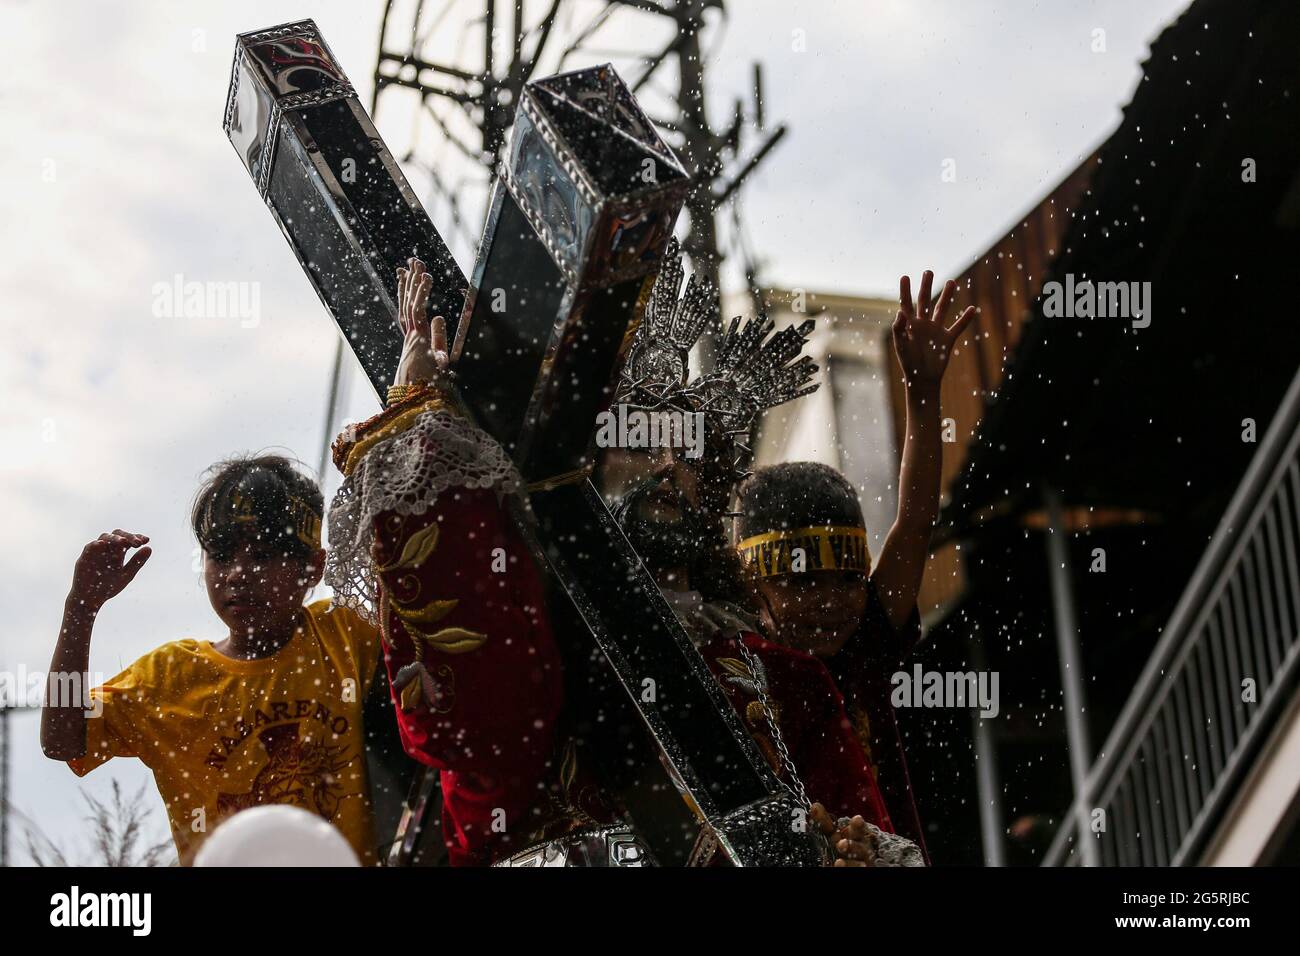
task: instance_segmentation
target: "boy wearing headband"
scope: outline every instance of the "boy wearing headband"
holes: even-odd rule
[[[845,698],[860,739],[876,768],[887,807],[899,832],[925,846],[890,699],[890,677],[921,639],[916,600],[921,585],[931,532],[938,515],[942,458],[940,410],[940,384],[953,348],[976,312],[970,306],[949,326],[945,321],[957,284],[949,279],[935,302],[931,302],[932,272],[923,273],[919,301],[914,305],[908,276],[900,280],[900,307],[891,332],[906,386],[906,435],[900,469],[898,514],[873,569],[865,526],[856,491],[835,469],[811,462],[786,463],[761,469],[741,484],[738,551],[754,592],[766,636],[825,660]]]
[[[209,600],[228,633],[218,641],[186,639],[159,646],[79,701],[60,693],[60,675],[76,675],[85,686],[92,627],[102,606],[130,583],[151,555],[147,536],[120,530],[104,534],[86,546],[77,562],[50,671],[47,705],[42,714],[41,743],[47,757],[65,762],[81,777],[114,756],[137,757],[154,772],[181,862],[189,864],[203,839],[225,816],[259,804],[293,804],[323,817],[345,836],[363,862],[374,863],[372,815],[367,789],[362,706],[379,660],[380,644],[376,630],[346,608],[330,609],[327,599],[304,606],[305,597],[320,580],[326,556],[321,547],[322,496],[316,484],[281,456],[238,458],[216,465],[195,500],[191,523],[203,553],[203,573]]]

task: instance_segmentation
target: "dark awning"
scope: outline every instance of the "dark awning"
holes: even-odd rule
[[[1199,0],[1158,38],[1120,128],[1102,148],[1090,191],[1079,205],[1049,280],[1151,283],[1150,326],[1138,329],[1125,319],[1046,317],[1040,296],[996,399],[990,404],[944,516],[949,532],[968,529],[990,511],[1015,515],[1040,505],[1043,484],[1058,488],[1068,505],[1131,508],[1175,518],[1186,509],[1216,507],[1236,483],[1256,446],[1243,441],[1243,419],[1253,419],[1260,438],[1300,362],[1300,321],[1284,288],[1300,268],[1300,4],[1247,0]]]

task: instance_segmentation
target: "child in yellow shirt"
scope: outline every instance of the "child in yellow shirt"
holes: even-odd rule
[[[89,700],[69,699],[68,686],[85,686],[92,626],[101,607],[130,583],[151,554],[147,536],[115,529],[87,545],[78,559],[50,672],[40,735],[44,752],[82,776],[114,756],[139,757],[152,771],[166,807],[180,860],[188,864],[203,839],[224,817],[251,806],[284,803],[315,812],[340,830],[365,864],[375,862],[375,842],[367,786],[362,707],[382,649],[376,630],[346,608],[329,609],[329,602],[302,603],[321,578],[325,556],[319,541],[324,502],[317,486],[284,458],[266,455],[234,459],[216,466],[196,498],[191,522],[204,555],[204,575],[210,603],[229,632],[219,642],[186,639],[162,645],[89,694]]]

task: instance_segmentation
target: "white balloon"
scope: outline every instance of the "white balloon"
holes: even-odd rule
[[[334,867],[361,865],[355,853],[341,833],[324,819],[301,808],[285,805],[266,805],[244,810],[223,821],[203,843],[196,854],[194,865],[204,867],[261,867],[284,866]]]

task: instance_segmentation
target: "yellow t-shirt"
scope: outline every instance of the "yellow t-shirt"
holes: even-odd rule
[[[151,769],[167,810],[180,861],[189,863],[202,840],[224,818],[250,806],[288,803],[318,814],[339,829],[366,864],[375,863],[372,813],[368,798],[362,717],[363,703],[382,651],[378,631],[345,608],[330,609],[327,599],[304,607],[308,626],[273,656],[256,660],[236,660],[221,655],[210,642],[188,639],[166,644],[145,655],[91,694],[104,702],[101,717],[87,719],[87,754],[68,764],[81,777],[114,756],[137,757]]]

